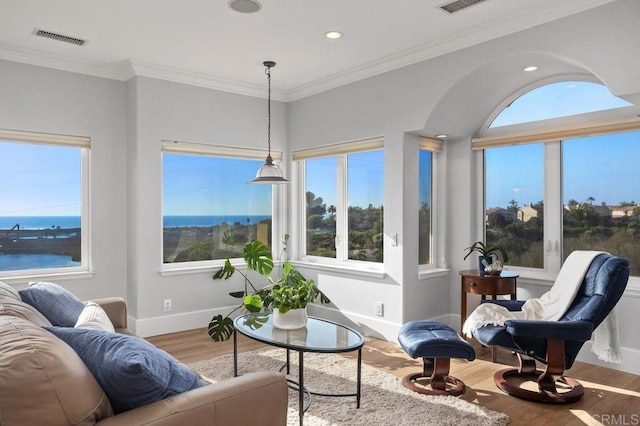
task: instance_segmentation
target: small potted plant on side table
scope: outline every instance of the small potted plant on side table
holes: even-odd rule
[[[473,252],[479,253],[478,264],[478,270],[481,272],[485,272],[485,266],[483,263],[483,261],[489,265],[493,263],[494,257],[497,258],[497,252],[502,256],[502,264],[506,263],[509,259],[505,250],[497,246],[493,247],[488,247],[485,243],[481,241],[477,241],[470,246],[465,249],[467,253],[464,258],[465,261]]]

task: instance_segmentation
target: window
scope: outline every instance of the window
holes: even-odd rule
[[[493,128],[508,125],[549,119],[630,106],[631,104],[619,98],[613,96],[605,86],[596,83],[581,81],[561,81],[538,87],[526,93],[512,101],[502,110],[489,127]]]
[[[249,184],[264,161],[262,151],[237,148],[218,147],[186,143],[164,142],[163,147],[162,165],[163,217],[163,264],[170,264],[242,257],[244,245],[251,240],[259,240],[271,248],[272,234],[272,186]]]
[[[499,246],[506,250],[510,264],[527,267],[544,268],[544,249],[543,245],[544,221],[544,168],[543,143],[533,144],[487,149],[485,153],[485,212],[486,242],[490,247]]]
[[[620,114],[613,119],[610,114],[594,113],[569,125],[564,121],[560,126],[556,118],[552,118],[536,128],[516,126],[512,133],[495,133],[486,128],[481,137],[473,139],[473,149],[484,149],[485,167],[485,212],[486,240],[491,245],[500,245],[508,250],[510,266],[543,269],[550,273],[559,271],[562,262],[574,250],[602,250],[631,259],[631,275],[640,276],[640,256],[635,248],[640,244],[640,207],[638,203],[640,166],[640,122],[635,106],[619,109]],[[570,108],[571,99],[583,104],[592,112],[620,106],[619,100],[607,92],[605,97],[600,88],[594,91],[593,84],[577,85],[569,89],[578,91],[570,100],[561,95],[566,88],[566,82],[547,85],[532,91],[532,106],[524,103],[519,106],[520,117],[513,122],[524,123],[536,115],[537,107],[546,101],[550,116],[560,118],[578,110]]]
[[[381,139],[374,139],[293,153],[294,161],[298,161],[302,170],[304,210],[303,226],[304,230],[303,257],[311,257],[318,261],[336,262],[355,261],[383,263],[383,180],[384,160]]]
[[[18,271],[23,275],[49,273],[79,271],[88,269],[87,229],[84,198],[88,185],[88,161],[89,139],[38,133],[0,130],[0,167],[7,178],[0,183],[0,198],[2,202],[0,209],[0,276],[12,276]]]
[[[640,165],[637,160],[640,156],[640,132],[629,132],[625,133],[579,138],[562,142],[563,193],[563,255],[565,259],[572,250],[602,250],[630,259],[632,275],[640,275],[640,198]]]
[[[432,207],[431,197],[432,189],[432,154],[429,150],[419,149],[419,169],[418,176],[419,182],[418,186],[419,202],[419,224],[418,228],[419,232],[419,265],[431,264],[431,253],[432,237],[431,239]]]

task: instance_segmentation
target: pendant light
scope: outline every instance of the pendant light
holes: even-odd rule
[[[268,133],[267,137],[268,143],[268,153],[265,164],[259,169],[254,179],[250,181],[250,183],[263,184],[272,184],[289,183],[289,181],[283,177],[282,171],[278,165],[274,164],[270,154],[271,142],[270,138],[271,128],[271,68],[275,66],[275,62],[271,61],[266,61],[262,63],[266,67],[265,72],[268,78]]]

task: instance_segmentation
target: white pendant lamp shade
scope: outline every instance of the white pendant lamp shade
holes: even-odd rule
[[[270,152],[270,140],[271,118],[271,68],[275,66],[275,62],[271,61],[266,61],[263,63],[266,68],[265,72],[268,78],[268,138],[268,153],[264,166],[263,164],[256,174],[256,177],[249,183],[262,184],[274,184],[289,183],[289,181],[283,177],[282,171],[278,165],[274,164]]]
[[[262,165],[256,174],[256,177],[250,182],[257,184],[269,184],[288,183],[289,181],[283,177],[282,171],[278,165],[274,164],[270,155],[269,155],[264,165]]]

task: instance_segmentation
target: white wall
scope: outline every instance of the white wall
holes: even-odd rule
[[[478,215],[480,204],[477,154],[470,151],[470,139],[496,105],[517,89],[542,77],[564,73],[582,73],[596,76],[618,96],[640,103],[640,56],[637,42],[640,25],[640,1],[624,0],[516,34],[344,86],[285,105],[274,101],[272,136],[274,149],[285,151],[285,158],[293,150],[377,136],[385,138],[385,277],[354,275],[302,267],[303,272],[318,282],[335,303],[330,308],[316,307],[315,312],[331,317],[343,317],[369,334],[393,340],[401,323],[418,318],[434,318],[456,326],[459,320],[459,278],[456,271],[473,266],[462,260],[464,247],[481,236]],[[226,295],[235,283],[213,282],[210,271],[161,276],[161,235],[160,140],[167,139],[265,149],[265,100],[140,77],[125,83],[8,62],[0,60],[0,128],[91,136],[92,141],[91,226],[94,277],[60,282],[83,299],[116,294],[127,298],[133,327],[143,336],[205,326],[215,312],[224,312],[237,302]],[[438,191],[447,215],[437,225],[442,246],[437,261],[452,271],[419,278],[416,263],[417,237],[416,134],[431,135],[442,132],[452,134],[445,147],[445,172]],[[632,329],[639,306],[637,295],[627,293],[620,304],[621,339],[627,354],[639,354],[640,338]],[[544,288],[521,282],[522,294],[540,293]],[[532,75],[519,71],[533,60],[541,69]],[[377,318],[373,309],[376,300],[385,304],[385,316]],[[173,312],[162,313],[162,300],[173,299]],[[399,245],[391,247],[389,233],[399,234]],[[627,362],[623,368],[638,373],[640,368]]]
[[[640,57],[635,40],[640,36],[640,2],[622,1],[525,31],[296,101],[290,105],[289,128],[290,150],[294,150],[379,135],[385,137],[385,232],[400,232],[400,247],[385,246],[385,256],[393,256],[394,262],[385,261],[391,282],[403,290],[384,293],[385,281],[363,277],[355,282],[341,282],[341,291],[355,292],[365,288],[367,296],[360,299],[352,296],[347,307],[366,326],[378,320],[372,313],[370,291],[378,297],[391,297],[383,300],[389,314],[384,335],[393,338],[394,328],[407,321],[419,318],[444,319],[453,326],[459,324],[460,279],[456,271],[473,267],[470,261],[463,261],[463,251],[471,242],[481,238],[482,182],[478,181],[481,154],[470,150],[471,139],[498,104],[521,87],[547,77],[563,74],[580,74],[598,77],[615,94],[631,101],[640,99]],[[446,239],[447,251],[438,255],[439,264],[451,267],[448,277],[418,280],[415,252],[417,221],[412,213],[401,210],[417,208],[417,192],[414,187],[416,168],[410,134],[433,136],[436,132],[453,135],[446,142],[445,211],[448,219],[441,235]],[[636,292],[629,290],[620,304],[622,345],[628,355],[637,355],[640,350],[637,334],[631,328],[633,313],[640,307]],[[548,287],[531,286],[524,280],[520,280],[521,293],[540,294]],[[640,369],[628,356],[623,368],[638,373]],[[533,64],[540,66],[537,73],[523,73],[521,68]],[[402,203],[398,203],[398,194],[402,194]]]
[[[127,139],[126,92],[125,83],[5,61],[0,61],[0,128],[60,134],[87,136],[91,138],[91,152],[90,207],[91,225],[90,229],[92,270],[96,273],[90,278],[56,280],[81,298],[86,299],[107,296],[127,296],[127,278],[126,274],[127,256],[127,197],[126,143]],[[4,280],[20,288],[26,282],[18,280]]]
[[[228,296],[228,292],[242,288],[237,276],[230,282],[212,280],[214,269],[162,276],[160,272],[162,258],[161,140],[171,140],[266,150],[267,121],[266,112],[266,100],[137,76],[129,85],[131,116],[135,118],[135,130],[130,132],[129,149],[129,208],[128,212],[129,234],[129,293],[133,301],[131,308],[136,332],[144,336],[206,326],[214,313],[228,313],[231,306],[237,306],[237,300]],[[272,101],[272,149],[287,152],[286,121],[287,105]],[[172,299],[172,312],[163,313],[163,299]]]

